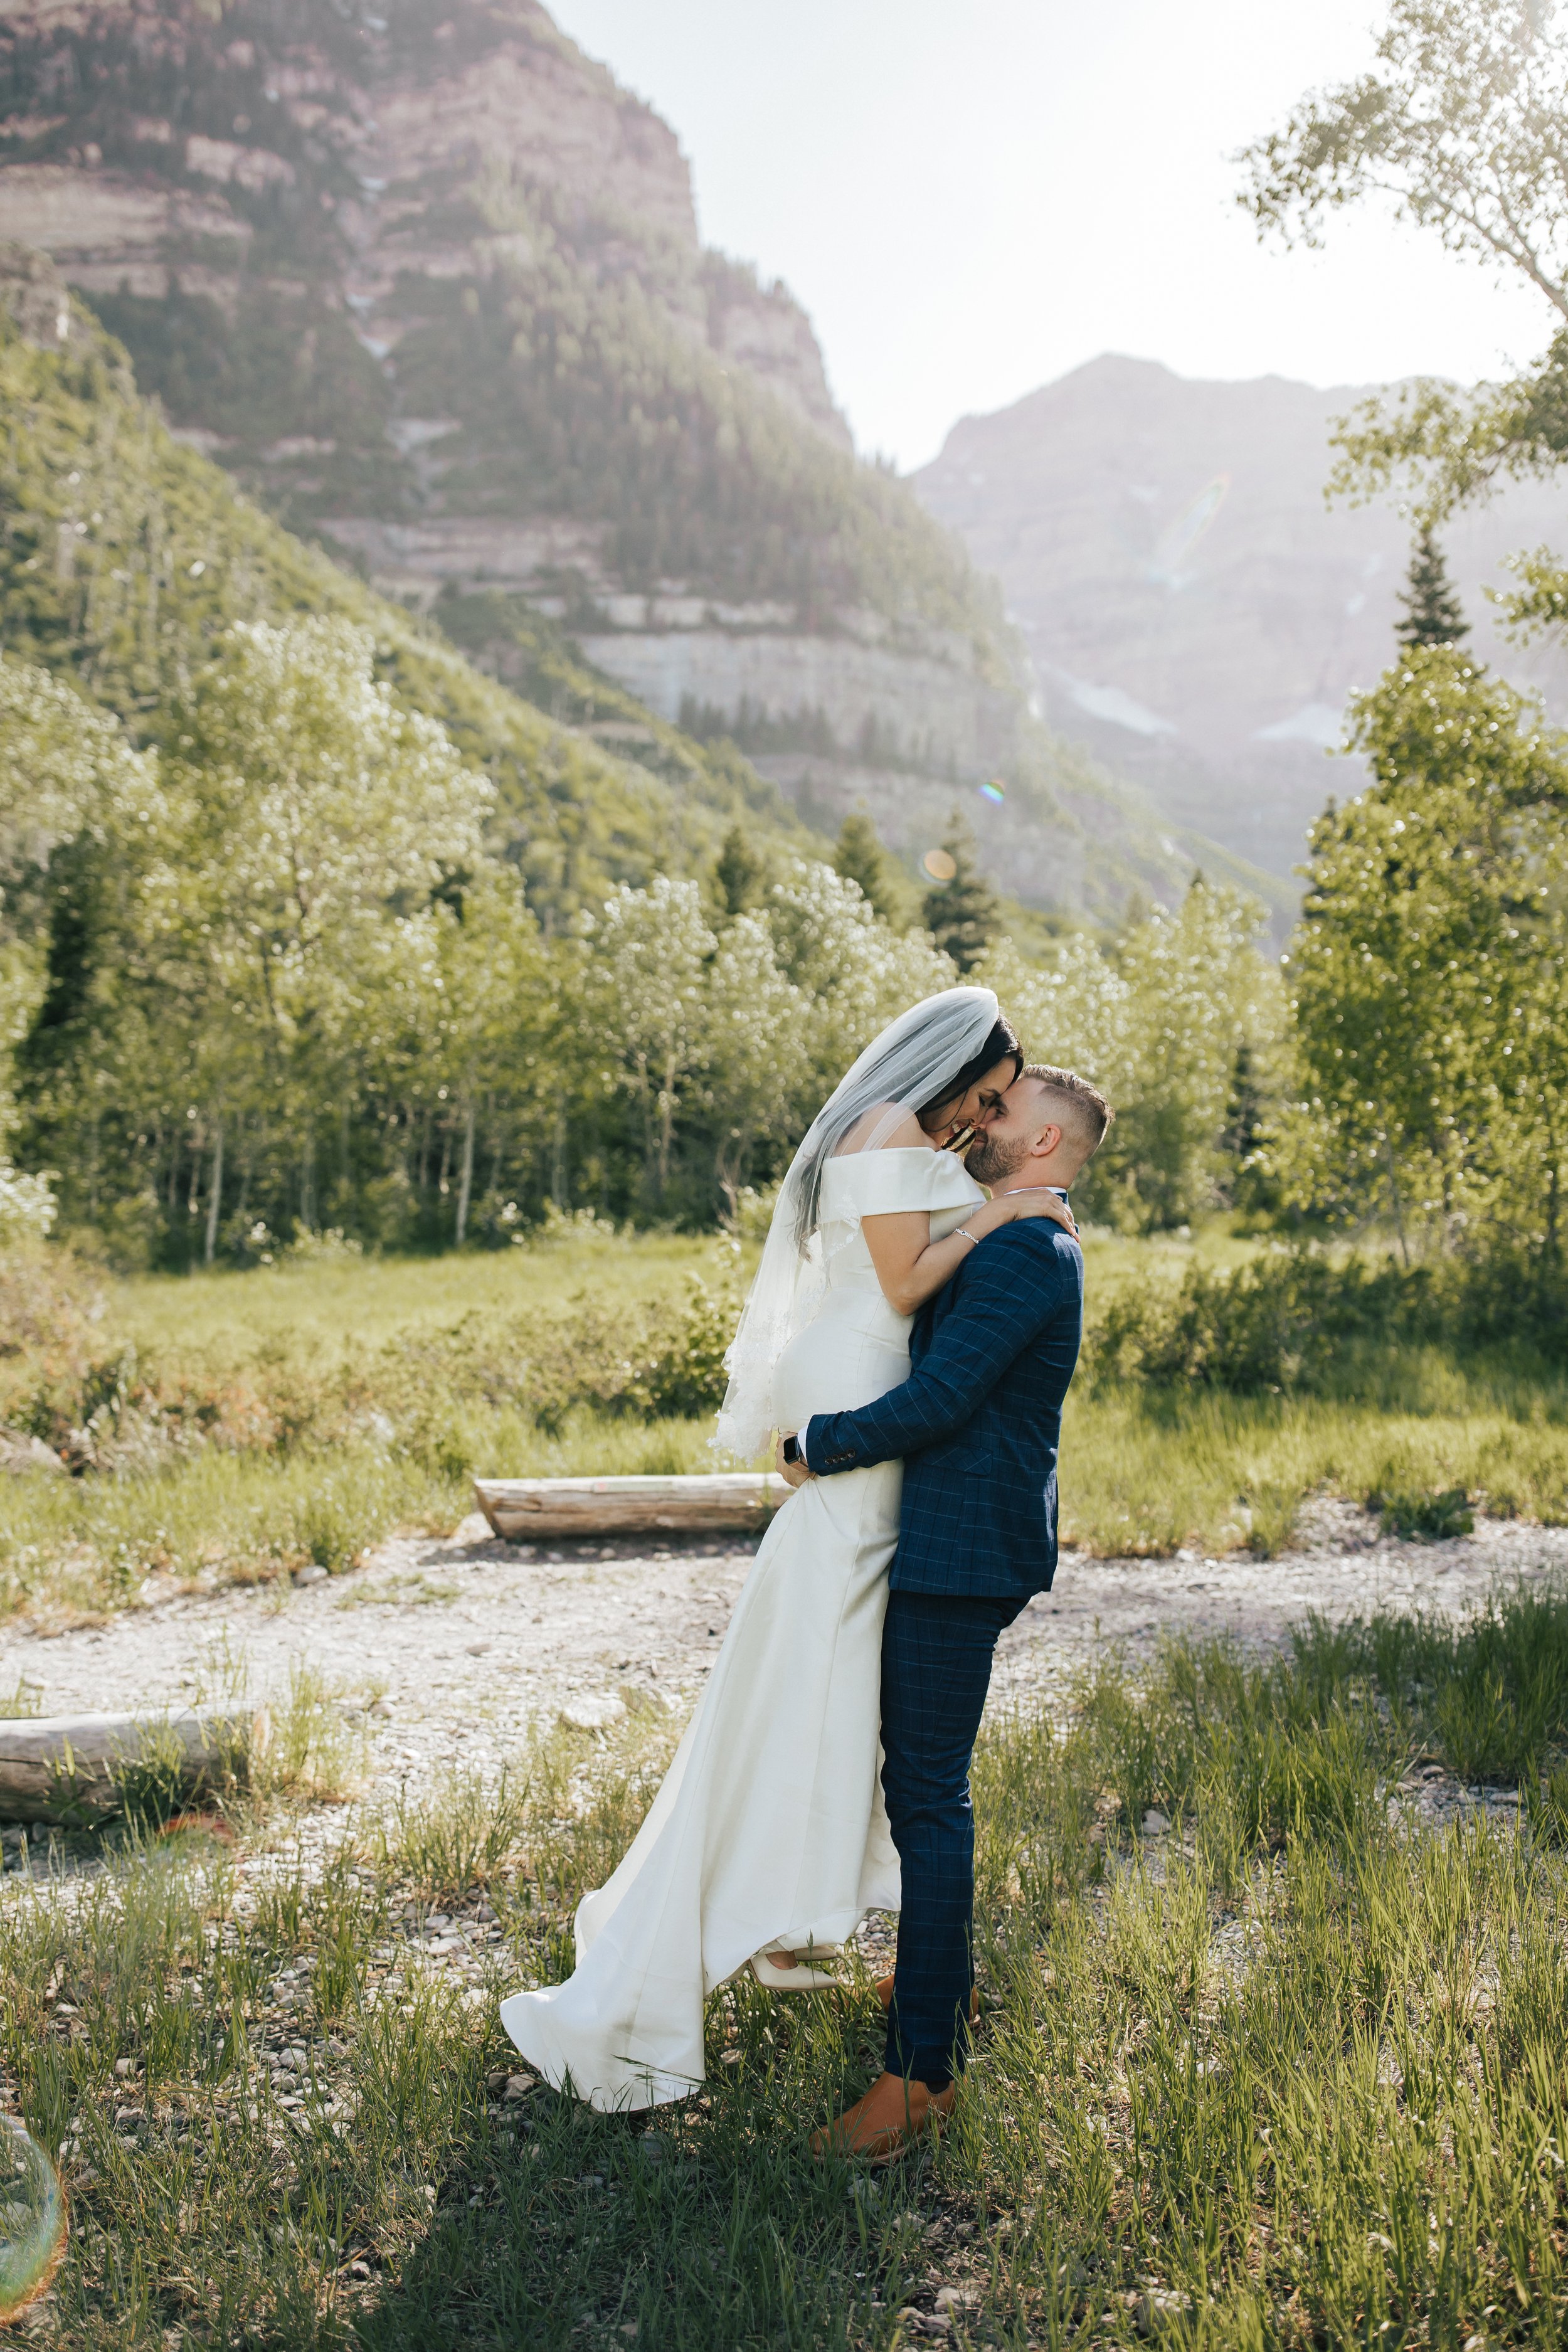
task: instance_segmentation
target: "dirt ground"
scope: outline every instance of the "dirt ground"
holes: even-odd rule
[[[43,1714],[182,1705],[226,1696],[279,1697],[300,1665],[315,1669],[350,1708],[363,1707],[374,1780],[421,1780],[457,1761],[493,1769],[560,1713],[587,1724],[608,1720],[637,1692],[684,1707],[716,1654],[752,1552],[722,1544],[512,1546],[495,1539],[477,1515],[447,1539],[398,1538],[343,1576],[143,1605],[102,1626],[53,1635],[0,1634],[0,1690],[28,1684]],[[1299,1549],[1266,1562],[1243,1557],[1098,1560],[1064,1553],[1053,1593],[1037,1598],[1004,1639],[992,1705],[1048,1695],[1098,1647],[1118,1643],[1133,1658],[1150,1652],[1163,1633],[1227,1633],[1249,1645],[1273,1645],[1310,1609],[1339,1620],[1382,1605],[1459,1612],[1497,1584],[1568,1573],[1568,1531],[1483,1521],[1472,1536],[1433,1544],[1386,1539],[1350,1506],[1319,1506]]]

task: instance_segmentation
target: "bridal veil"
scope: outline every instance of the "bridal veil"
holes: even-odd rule
[[[916,1004],[884,1029],[855,1061],[806,1132],[782,1184],[761,1261],[726,1360],[729,1381],[714,1443],[720,1451],[748,1463],[766,1446],[773,1423],[773,1381],[778,1359],[815,1312],[826,1275],[817,1219],[823,1169],[858,1121],[880,1106],[884,1112],[857,1149],[875,1149],[909,1116],[941,1097],[944,1087],[982,1048],[999,1014],[997,998],[985,987],[968,986],[951,989]]]

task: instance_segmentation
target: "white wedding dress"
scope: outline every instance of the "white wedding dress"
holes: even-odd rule
[[[851,1936],[868,1907],[897,1908],[900,1884],[879,1788],[879,1656],[889,1566],[897,1538],[902,1465],[897,1461],[808,1483],[788,1497],[767,1529],[694,1716],[641,1830],[606,1885],[584,1898],[575,1917],[576,1972],[563,1984],[508,1998],[500,2015],[514,2043],[548,2081],[604,2110],[641,2108],[689,2095],[704,2079],[704,1998],[762,1950],[837,1948]],[[824,1167],[819,1220],[826,1283],[817,1313],[783,1354],[773,1379],[773,1411],[780,1428],[803,1427],[812,1414],[862,1406],[908,1378],[910,1321],[883,1297],[859,1223],[868,1213],[929,1211],[932,1238],[943,1238],[986,1197],[954,1156],[916,1146],[831,1158]]]

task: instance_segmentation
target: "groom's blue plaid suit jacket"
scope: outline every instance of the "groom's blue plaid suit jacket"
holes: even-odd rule
[[[812,1417],[799,1441],[805,1461],[817,1475],[831,1475],[902,1456],[904,1465],[900,1539],[889,1579],[893,1591],[1026,1598],[1052,1584],[1057,1559],[1057,1471],[1061,1405],[1077,1361],[1082,1329],[1083,1261],[1077,1244],[1056,1223],[1041,1218],[1012,1223],[978,1244],[948,1286],[921,1310],[911,1336],[911,1375],[905,1383],[861,1409]]]

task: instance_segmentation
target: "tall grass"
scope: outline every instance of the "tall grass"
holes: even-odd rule
[[[672,1421],[643,1425],[581,1409],[550,1436],[518,1414],[469,1406],[444,1423],[442,1450],[434,1460],[401,1456],[370,1440],[285,1454],[205,1453],[138,1475],[73,1479],[28,1473],[0,1487],[0,1612],[24,1610],[47,1617],[111,1611],[137,1599],[148,1579],[167,1576],[199,1585],[267,1580],[310,1560],[339,1572],[396,1528],[447,1533],[472,1507],[471,1474],[531,1476],[682,1472],[708,1467],[709,1423]]]
[[[633,1718],[611,1741],[560,1731],[499,1791],[461,1777],[383,1808],[316,1873],[184,1841],[109,1853],[99,1876],[54,1890],[0,1881],[0,2064],[71,2187],[76,2234],[52,2304],[55,2338],[87,2352],[195,2345],[457,2352],[461,2346],[638,2345],[678,2352],[770,2352],[846,2343],[887,2352],[939,2330],[931,2306],[947,2286],[955,2343],[1220,2346],[1556,2344],[1568,2302],[1567,2094],[1560,2058],[1568,2021],[1568,1860],[1547,1798],[1568,1736],[1568,1598],[1506,1598],[1463,1625],[1382,1615],[1347,1629],[1308,1624],[1281,1660],[1174,1644],[1141,1684],[1110,1661],[1085,1675],[1061,1718],[1019,1714],[989,1726],[975,1763],[983,2023],[952,2128],[882,2176],[810,2160],[806,2133],[879,2064],[880,2016],[863,1975],[841,2000],[778,2000],[739,1984],[711,1997],[704,2094],[650,2117],[600,2117],[529,2085],[494,2017],[500,1991],[569,1968],[571,1907],[625,1850],[669,1747],[664,1717]],[[1421,1759],[1523,1780],[1521,1806],[1425,1823],[1400,1777]],[[466,1923],[480,1951],[465,1990],[422,1956],[431,1924]]]
[[[96,1426],[63,1441],[82,1475],[28,1471],[0,1482],[0,1612],[25,1610],[56,1622],[132,1601],[152,1576],[207,1584],[270,1577],[309,1560],[341,1570],[396,1526],[448,1529],[468,1507],[471,1475],[549,1475],[708,1468],[710,1422],[698,1405],[717,1381],[733,1257],[713,1241],[574,1237],[500,1255],[382,1264],[346,1256],[302,1265],[123,1285],[99,1327],[69,1299],[71,1378],[50,1360],[45,1330],[5,1365],[5,1412],[31,1412],[55,1434],[102,1393]],[[1400,1533],[1454,1533],[1478,1510],[1555,1523],[1568,1518],[1568,1377],[1531,1357],[1414,1343],[1381,1347],[1361,1328],[1318,1360],[1312,1391],[1237,1392],[1208,1377],[1226,1347],[1248,1364],[1290,1336],[1316,1297],[1321,1268],[1301,1277],[1222,1233],[1180,1242],[1089,1244],[1090,1310],[1107,1298],[1128,1360],[1154,1347],[1187,1349],[1204,1375],[1121,1377],[1098,1339],[1068,1402],[1061,1466],[1064,1532],[1095,1555],[1279,1550],[1291,1541],[1306,1500],[1322,1491],[1373,1506]],[[1234,1331],[1212,1269],[1253,1268]],[[1358,1314],[1376,1288],[1351,1286]],[[682,1298],[694,1273],[710,1287]]]
[[[1568,1385],[1556,1379],[1521,1396],[1518,1384],[1500,1380],[1498,1395],[1481,1379],[1466,1406],[1446,1395],[1447,1381],[1434,1381],[1425,1397],[1412,1377],[1402,1405],[1311,1398],[1239,1397],[1198,1388],[1163,1391],[1110,1387],[1070,1396],[1064,1418],[1060,1474],[1064,1536],[1096,1555],[1165,1554],[1190,1543],[1213,1555],[1245,1548],[1268,1557],[1289,1544],[1306,1500],[1316,1493],[1334,1493],[1399,1517],[1396,1497],[1415,1515],[1417,1499],[1458,1491],[1491,1515],[1559,1524],[1568,1520]]]

